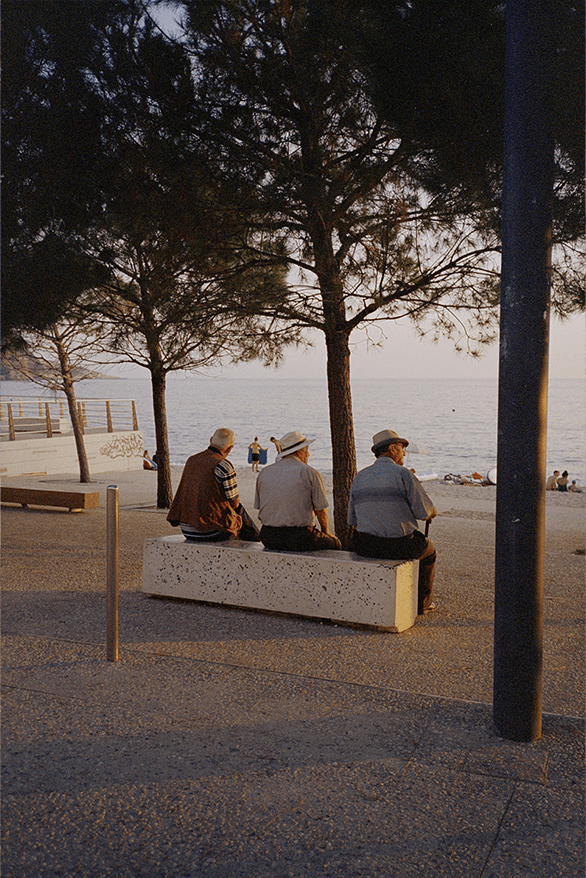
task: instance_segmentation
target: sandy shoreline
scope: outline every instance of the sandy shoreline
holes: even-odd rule
[[[453,508],[470,511],[481,510],[494,513],[496,506],[497,487],[492,485],[486,486],[474,486],[458,485],[440,480],[433,480],[422,483],[424,488],[436,506],[440,515]],[[548,520],[557,515],[560,521],[571,519],[579,528],[581,523],[586,529],[586,493],[545,492],[546,513]],[[249,468],[237,468],[237,479],[242,502],[250,513],[254,515],[253,506],[256,476]],[[332,503],[332,476],[325,476],[324,481],[331,511]],[[173,478],[174,485],[181,474],[181,468],[176,466]]]

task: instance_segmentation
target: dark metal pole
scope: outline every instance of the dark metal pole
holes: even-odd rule
[[[550,41],[556,5],[549,0],[506,0],[507,27],[501,309],[499,386],[495,580],[494,719],[499,734],[512,740],[531,741],[541,736],[544,536],[548,342],[553,152],[550,110],[551,57]]]

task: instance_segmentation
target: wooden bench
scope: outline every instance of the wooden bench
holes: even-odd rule
[[[401,632],[413,626],[417,615],[418,561],[396,561],[362,558],[352,553],[332,550],[304,553],[267,551],[260,543],[233,541],[221,543],[189,543],[182,535],[145,540],[142,589],[148,595],[187,599],[220,605],[252,609],[369,627],[384,631]]]
[[[99,508],[100,492],[74,491],[63,491],[48,489],[27,488],[7,486],[2,486],[0,490],[0,498],[2,502],[21,504],[25,508],[31,505],[67,508],[71,511],[80,511],[86,509]]]

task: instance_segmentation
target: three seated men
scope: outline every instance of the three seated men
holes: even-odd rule
[[[410,443],[391,430],[384,430],[374,435],[372,450],[376,458],[375,463],[359,472],[351,485],[347,522],[354,530],[350,548],[360,556],[398,560],[419,560],[418,614],[428,613],[435,608],[432,599],[436,554],[434,544],[417,528],[417,519],[429,521],[437,515],[437,510],[414,474],[403,465],[405,449]],[[266,467],[257,476],[254,504],[262,524],[260,539],[267,549],[305,552],[323,549],[341,549],[340,540],[329,530],[328,503],[322,478],[319,472],[309,465],[309,446],[316,440],[305,438],[298,430],[281,437],[276,463]],[[234,445],[235,433],[222,427],[214,433],[206,450],[189,457],[167,518],[173,526],[180,526],[183,534],[190,541],[216,541],[230,539],[259,540],[258,531],[240,503],[234,468],[227,458]]]

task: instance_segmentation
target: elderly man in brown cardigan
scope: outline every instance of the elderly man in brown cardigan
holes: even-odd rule
[[[258,540],[258,530],[240,503],[235,470],[228,458],[235,441],[235,432],[226,428],[219,428],[214,432],[207,449],[190,457],[186,462],[179,485],[166,520],[173,526],[179,526],[187,540],[208,542],[231,539]]]

